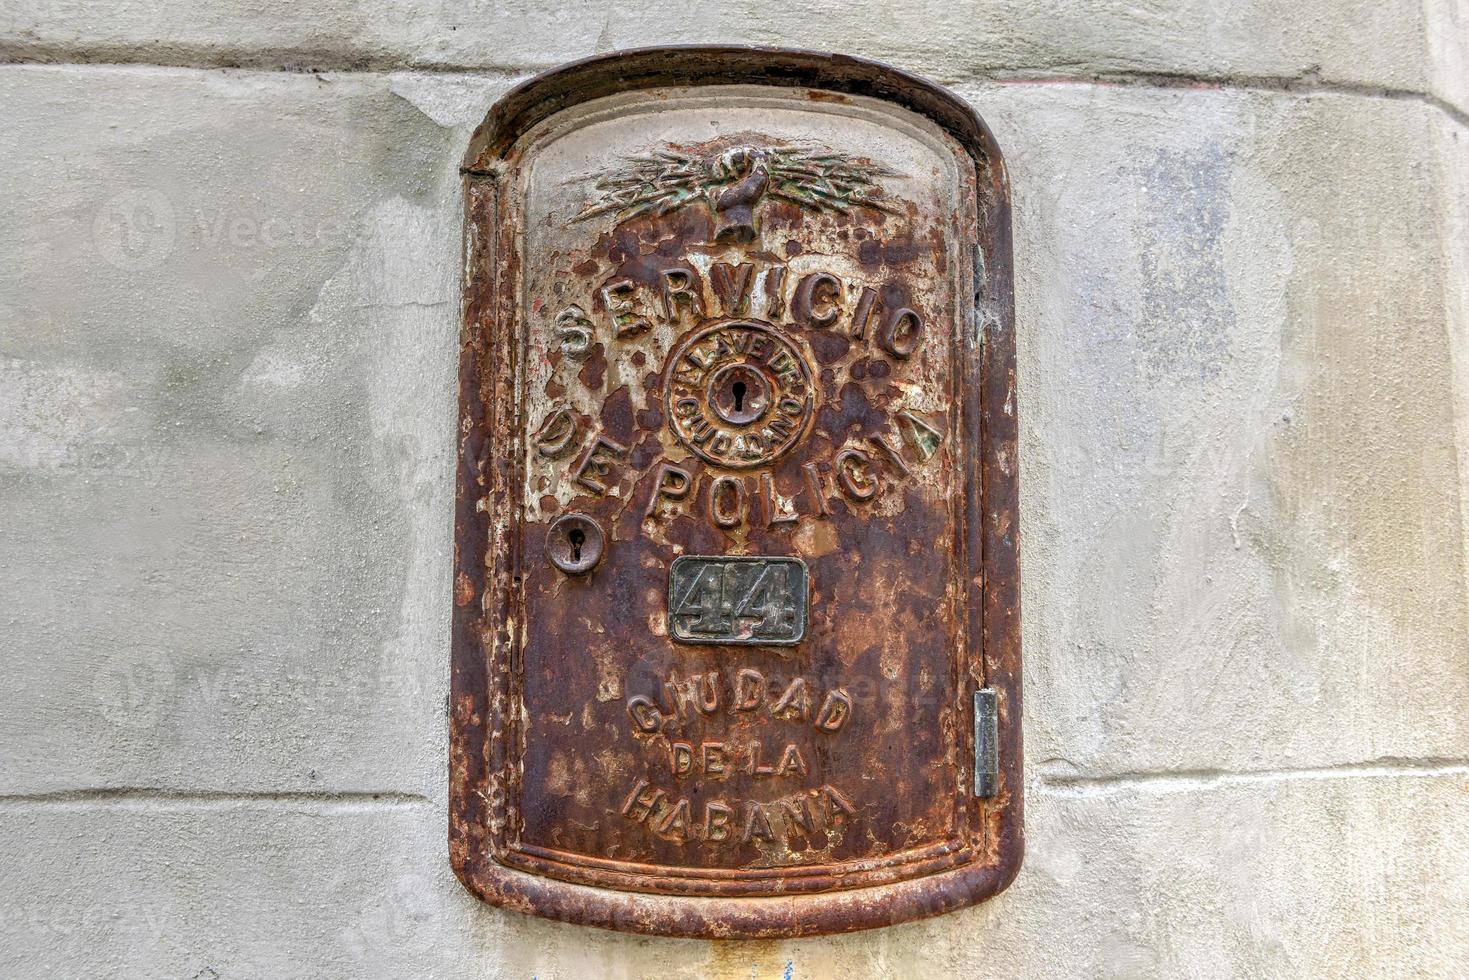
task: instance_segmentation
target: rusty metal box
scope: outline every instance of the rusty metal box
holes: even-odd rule
[[[777,50],[690,48],[637,51],[571,65],[522,85],[499,102],[476,134],[464,167],[468,211],[461,372],[451,717],[451,861],[464,884],[487,902],[560,919],[649,933],[713,937],[792,936],[872,927],[963,907],[1002,890],[1019,870],[1021,821],[1016,429],[1009,190],[995,141],[966,104],[924,81],[860,59]]]

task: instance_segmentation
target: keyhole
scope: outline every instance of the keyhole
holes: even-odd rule
[[[560,571],[569,575],[581,575],[591,570],[602,559],[605,542],[603,530],[595,521],[581,513],[568,513],[557,518],[548,531],[545,541],[547,559]]]
[[[770,397],[769,383],[760,370],[746,363],[736,363],[723,367],[714,373],[707,387],[707,405],[720,420],[736,426],[746,426],[763,417]]]

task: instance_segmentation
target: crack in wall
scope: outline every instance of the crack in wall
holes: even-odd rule
[[[978,82],[995,82],[1003,84],[1065,84],[1170,89],[1207,89],[1300,95],[1331,94],[1417,103],[1438,110],[1460,125],[1469,128],[1469,112],[1440,96],[1420,90],[1340,81],[1328,81],[1313,73],[1288,76],[1245,75],[1144,71],[1077,73],[996,70],[976,73],[971,77],[958,78],[944,83],[952,86]]]
[[[42,807],[79,808],[112,808],[160,810],[227,809],[245,807],[307,807],[317,812],[328,811],[359,812],[365,810],[392,809],[409,809],[436,804],[434,800],[425,795],[394,790],[364,791],[230,791],[171,789],[148,787],[111,787],[107,788],[86,788],[40,793],[0,794],[0,811]]]
[[[1041,771],[1038,775],[1039,787],[1054,796],[1087,796],[1123,791],[1156,793],[1191,792],[1239,784],[1373,778],[1428,778],[1469,776],[1469,759],[1437,758],[1410,759],[1384,758],[1372,761],[1343,763],[1329,766],[1251,770],[1199,769],[1187,770],[1139,771],[1089,775]]]
[[[162,51],[130,43],[77,46],[10,39],[0,39],[0,66],[39,65],[61,67],[124,67],[167,68],[206,71],[241,70],[294,74],[383,74],[407,72],[428,75],[473,75],[518,82],[556,66],[551,64],[483,65],[406,58],[343,47],[222,50],[218,45],[169,42]],[[1304,95],[1332,94],[1418,103],[1440,111],[1462,127],[1469,128],[1469,110],[1435,94],[1414,89],[1324,79],[1315,72],[1292,75],[1246,75],[1137,70],[1085,71],[1021,67],[997,68],[933,77],[937,83],[951,87],[985,82],[1005,84],[1100,85],[1162,89],[1211,89]]]

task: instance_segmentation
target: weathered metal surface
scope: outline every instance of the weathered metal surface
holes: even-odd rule
[[[1018,870],[1021,852],[1016,464],[1008,190],[994,141],[963,103],[915,78],[864,61],[798,52],[694,48],[637,52],[572,65],[520,87],[495,106],[466,158],[468,237],[456,545],[450,849],[456,872],[472,891],[493,903],[566,920],[644,932],[704,936],[778,936],[852,930],[955,909],[1002,890]],[[982,703],[998,713],[992,730],[977,714]]]

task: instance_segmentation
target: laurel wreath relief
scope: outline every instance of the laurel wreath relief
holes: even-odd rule
[[[645,215],[662,215],[695,202],[709,205],[720,220],[715,241],[747,241],[755,239],[754,208],[764,196],[778,197],[815,211],[843,211],[860,206],[895,214],[898,209],[879,185],[878,178],[903,176],[890,169],[827,149],[739,145],[711,154],[691,153],[669,148],[623,159],[623,165],[595,174],[595,189],[602,193],[575,216],[576,222],[602,214],[615,214],[621,221]]]

